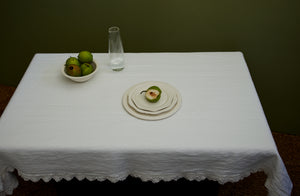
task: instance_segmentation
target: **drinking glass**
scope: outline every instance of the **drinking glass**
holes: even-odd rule
[[[124,56],[123,46],[122,44],[120,32],[120,28],[115,26],[114,27],[110,27],[108,30],[109,34],[109,63],[113,71],[120,71],[124,69],[124,63],[125,65]]]

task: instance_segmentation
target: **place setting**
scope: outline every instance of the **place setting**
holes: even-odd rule
[[[122,104],[125,110],[131,115],[137,118],[144,120],[159,120],[167,118],[171,116],[177,112],[180,108],[182,103],[182,99],[180,93],[176,88],[165,82],[157,81],[146,81],[134,85],[125,91],[122,98]]]

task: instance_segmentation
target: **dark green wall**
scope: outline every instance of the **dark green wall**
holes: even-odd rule
[[[44,53],[77,52],[84,49],[94,52],[107,52],[107,28],[116,24],[121,30],[125,52],[196,51],[243,51],[272,131],[298,132],[300,127],[299,120],[299,78],[300,30],[299,26],[300,12],[300,0],[254,0],[250,1],[242,0],[118,0],[29,0],[23,1],[11,0],[1,2],[1,46],[0,83],[10,85],[17,85],[25,71],[34,53]]]

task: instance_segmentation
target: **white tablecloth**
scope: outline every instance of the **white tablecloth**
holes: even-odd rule
[[[290,195],[292,184],[278,152],[242,53],[238,52],[209,52],[205,53],[126,53],[126,68],[120,72],[112,72],[107,64],[107,54],[94,53],[94,59],[101,67],[93,79],[85,83],[75,83],[62,76],[60,70],[67,58],[77,54],[36,54],[21,81],[0,120],[0,192],[9,194],[18,185],[11,171],[16,169],[25,180],[37,181],[41,178],[45,181],[77,178],[80,180],[84,178],[102,180],[108,179],[114,182],[125,179],[129,175],[156,182],[163,180],[167,181],[183,177],[190,180],[202,180],[206,178],[220,183],[235,182],[257,171],[264,171],[267,175],[266,185],[270,195]],[[158,121],[146,121],[134,118],[124,110],[121,103],[122,95],[129,87],[144,81],[161,81],[169,83],[181,93],[182,105],[179,111],[169,118]]]

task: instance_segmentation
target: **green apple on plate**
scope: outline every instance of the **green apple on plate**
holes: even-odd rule
[[[150,87],[146,90],[142,91],[141,93],[145,92],[145,97],[147,101],[154,103],[158,102],[161,96],[161,92],[162,92],[160,88],[157,86],[152,86]]]

